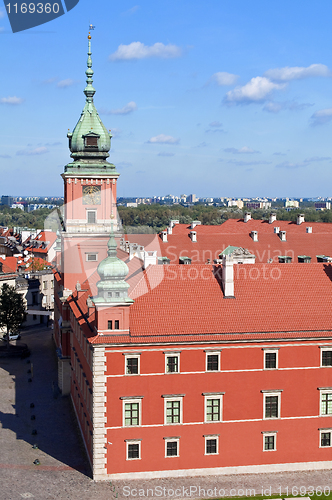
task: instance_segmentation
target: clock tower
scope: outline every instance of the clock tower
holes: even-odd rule
[[[93,75],[91,53],[91,34],[88,38],[88,54],[86,74],[86,85],[84,92],[86,99],[85,105],[80,117],[73,131],[67,134],[72,161],[66,165],[62,177],[64,181],[64,208],[62,229],[62,261],[61,265],[65,289],[72,291],[78,280],[81,283],[92,274],[96,267],[106,255],[106,246],[113,222],[115,231],[117,228],[116,193],[116,185],[119,175],[114,164],[107,161],[111,144],[111,133],[106,129],[99,116],[93,101],[95,90],[93,86]]]

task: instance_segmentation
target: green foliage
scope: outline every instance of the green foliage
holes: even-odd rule
[[[25,310],[24,301],[22,295],[16,291],[14,287],[4,283],[0,291],[0,327],[6,327],[6,333],[13,332],[17,331],[21,325],[25,318]],[[9,339],[7,341],[9,344]]]
[[[17,208],[16,209],[12,209],[6,206],[2,206],[0,209],[0,226],[12,227],[16,226],[40,229],[44,229],[44,222],[46,218],[52,211],[51,209],[42,208],[28,213],[21,210]]]

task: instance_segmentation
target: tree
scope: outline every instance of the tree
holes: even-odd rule
[[[17,331],[21,325],[25,318],[25,307],[23,298],[20,293],[16,292],[15,287],[8,285],[6,282],[2,287],[0,291],[0,327],[5,327],[7,336],[7,346],[9,350],[9,333]]]

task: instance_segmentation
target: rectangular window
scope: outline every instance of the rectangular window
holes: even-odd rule
[[[113,328],[112,320],[108,320],[108,330],[112,330]]]
[[[115,320],[114,323],[114,328],[115,330],[119,330],[119,320]]]
[[[204,411],[205,415],[205,422],[218,422],[222,421],[222,398],[224,393],[203,393],[205,399],[204,403],[205,407]]]
[[[177,424],[181,423],[181,399],[175,400],[166,400],[165,398],[166,411],[166,415],[165,424]]]
[[[165,361],[165,372],[168,373],[178,373],[179,371],[180,353],[170,353],[172,354],[164,353],[166,354]]]
[[[320,447],[331,447],[331,430],[327,429],[324,429],[320,431]]]
[[[263,451],[275,451],[276,449],[276,432],[271,433],[267,433],[263,432]]]
[[[220,369],[220,352],[216,352],[212,353],[207,352],[206,357],[206,371],[219,371]]]
[[[127,440],[126,443],[127,452],[126,453],[127,460],[136,460],[141,458],[141,441],[139,440]]]
[[[206,406],[206,420],[209,421],[220,421],[220,400],[218,399],[207,399]]]
[[[96,223],[96,212],[94,211],[87,211],[87,223],[92,224]]]
[[[281,391],[276,391],[272,393],[268,392],[264,393],[264,419],[271,419],[280,418],[280,409]]]
[[[332,366],[332,349],[321,349],[321,366]]]
[[[204,436],[205,438],[205,454],[208,455],[214,454],[218,454],[219,450],[218,449],[218,437],[219,436],[215,435]]]
[[[96,262],[98,260],[97,258],[97,254],[95,253],[87,253],[86,256],[86,261],[92,262]]]
[[[264,349],[264,369],[277,369],[278,367],[278,350],[268,350]]]
[[[127,357],[126,360],[126,374],[138,374],[139,372],[139,358],[137,357]]]
[[[321,411],[320,414],[323,415],[332,415],[332,389],[331,392],[323,391],[321,391],[321,403],[320,407]]]
[[[47,290],[48,286],[48,285],[47,281],[43,281],[43,289],[46,290]]]
[[[136,375],[140,374],[140,353],[134,353],[126,354],[128,353],[123,353],[125,357],[125,374],[128,375]]]
[[[165,457],[178,457],[179,455],[179,438],[164,438],[165,440]]]
[[[124,425],[127,426],[136,426],[140,425],[140,401],[135,401],[129,402],[125,401],[124,406]]]

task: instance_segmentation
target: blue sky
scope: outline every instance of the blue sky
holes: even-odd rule
[[[0,90],[1,133],[0,146],[1,194],[60,196],[63,191],[61,172],[70,160],[66,133],[74,128],[84,104],[84,94],[88,27],[91,22],[96,27],[92,34],[92,53],[96,106],[105,125],[114,134],[110,158],[121,174],[118,184],[118,196],[150,196],[164,194],[195,194],[199,196],[267,197],[332,196],[332,76],[331,29],[332,5],[331,0],[291,2],[287,0],[207,0],[203,2],[195,0],[142,1],[80,0],[79,4],[67,14],[40,27],[13,34],[3,7],[0,11],[0,37],[2,49],[2,76]]]

